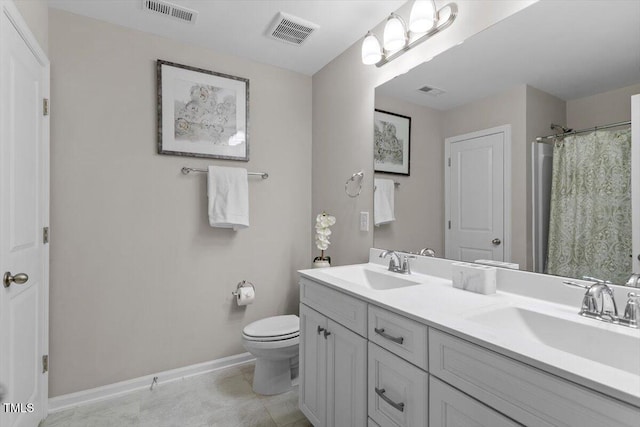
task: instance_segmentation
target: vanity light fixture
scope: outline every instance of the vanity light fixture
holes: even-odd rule
[[[435,0],[415,0],[411,10],[408,29],[404,20],[397,13],[391,13],[385,25],[383,36],[383,46],[381,47],[378,39],[370,30],[365,36],[362,46],[362,62],[366,65],[375,64],[378,68],[419,44],[450,26],[456,18],[458,13],[457,3],[448,3],[438,10],[435,4]],[[438,25],[443,9],[449,9],[449,15],[446,20]]]

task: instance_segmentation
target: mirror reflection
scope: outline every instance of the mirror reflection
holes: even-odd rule
[[[510,262],[511,267],[571,277],[591,276],[623,284],[633,271],[640,271],[640,242],[632,242],[632,212],[638,213],[638,201],[631,198],[632,141],[630,128],[632,96],[640,93],[640,1],[540,1],[439,56],[376,88],[376,154],[382,146],[386,159],[409,159],[408,173],[389,173],[390,166],[379,167],[380,159],[375,159],[374,246],[416,252],[427,247],[435,250],[437,256],[466,261],[484,260]],[[410,137],[403,136],[401,123],[386,123],[384,117],[410,117]],[[614,16],[615,25],[602,25],[602,16]],[[409,146],[410,154],[392,152]]]

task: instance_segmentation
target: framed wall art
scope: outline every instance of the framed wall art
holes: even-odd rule
[[[163,154],[247,161],[249,160],[249,80],[243,78],[164,61],[157,60],[158,117],[158,153]]]
[[[410,142],[411,118],[409,117],[376,109],[374,113],[374,171],[379,172],[404,175],[410,175]]]

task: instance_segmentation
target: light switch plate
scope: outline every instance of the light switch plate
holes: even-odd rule
[[[366,211],[364,212],[360,212],[360,231],[369,231],[369,213],[370,212]]]

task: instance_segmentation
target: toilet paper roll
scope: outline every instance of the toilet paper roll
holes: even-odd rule
[[[238,306],[244,306],[253,303],[255,297],[255,293],[254,288],[247,286],[238,288],[237,301]]]

